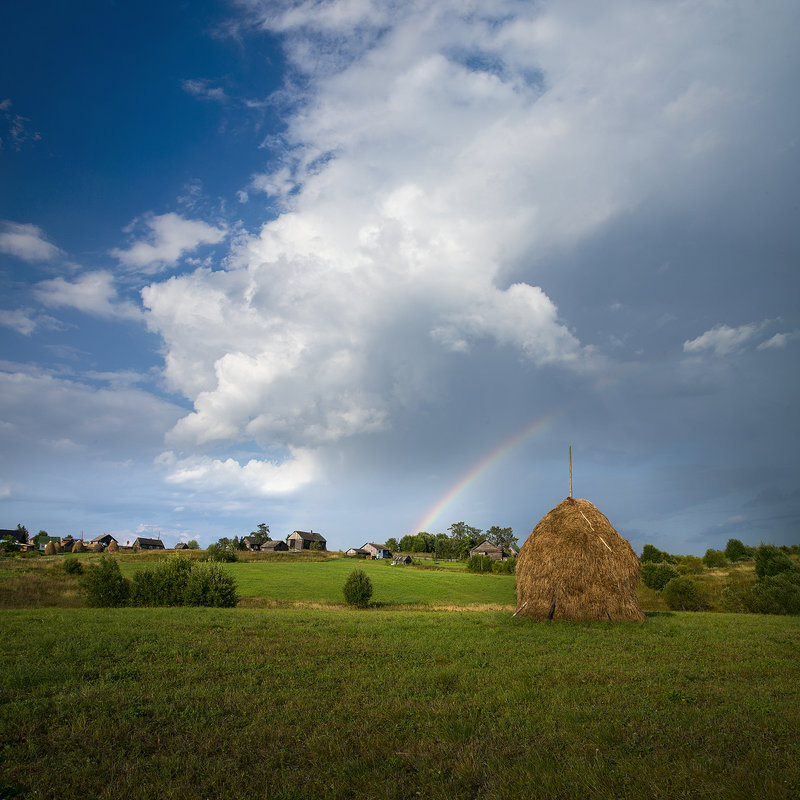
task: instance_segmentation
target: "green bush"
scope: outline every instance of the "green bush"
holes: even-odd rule
[[[116,607],[123,606],[127,603],[130,591],[130,584],[121,574],[117,560],[102,556],[97,563],[90,565],[83,579],[83,585],[86,591],[86,604],[93,607]]]
[[[508,558],[504,561],[493,561],[491,568],[493,573],[498,574],[514,574],[516,566],[516,558]]]
[[[735,574],[730,576],[730,580],[722,591],[722,602],[723,608],[727,611],[737,613],[748,613],[753,612],[753,601],[752,590],[755,583],[752,575],[747,575]]]
[[[751,590],[751,610],[756,613],[767,614],[800,614],[800,572],[794,571],[787,571],[774,575],[768,575],[758,581]]]
[[[235,550],[229,547],[222,546],[215,544],[213,544],[208,547],[206,560],[209,562],[228,563],[237,562],[238,557]]]
[[[681,576],[671,579],[663,589],[663,598],[671,610],[700,611],[708,608],[708,598],[704,588],[689,576]]]
[[[492,572],[493,559],[486,555],[476,554],[469,558],[466,563],[466,568],[468,572],[479,573],[488,573]]]
[[[185,588],[184,599],[186,605],[222,607],[234,607],[238,602],[235,579],[218,564],[210,563],[197,563],[189,574]]]
[[[164,561],[142,569],[134,574],[130,601],[132,606],[177,606],[184,605],[184,595],[187,583],[194,564],[190,559],[175,555]]]
[[[704,555],[702,560],[706,567],[710,569],[724,567],[728,564],[728,560],[725,555],[724,551],[709,548]]]
[[[798,571],[798,566],[784,551],[775,546],[762,543],[757,549],[755,555],[755,572],[760,579],[767,577],[774,576],[787,572],[794,572]]]
[[[683,575],[692,574],[701,574],[705,569],[705,565],[702,559],[696,556],[689,555],[683,556],[677,567],[679,573]]]
[[[357,569],[351,572],[346,581],[343,588],[344,597],[347,604],[363,608],[367,607],[372,596],[373,590],[372,584],[370,579],[363,570]]]
[[[83,573],[83,567],[80,561],[75,558],[66,558],[63,563],[64,570],[67,574],[74,575],[78,575]]]
[[[641,578],[643,583],[649,588],[659,591],[663,590],[668,583],[673,579],[679,576],[678,570],[672,564],[664,563],[644,562],[641,566]]]

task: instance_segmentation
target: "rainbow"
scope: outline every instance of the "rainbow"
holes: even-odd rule
[[[497,446],[462,475],[453,486],[449,488],[443,496],[435,502],[413,530],[412,536],[421,531],[427,531],[439,515],[463,492],[480,477],[511,451],[529,437],[544,430],[563,414],[565,409],[562,407],[547,413],[528,424],[520,431],[512,435]]]

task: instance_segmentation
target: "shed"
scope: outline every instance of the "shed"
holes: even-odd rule
[[[470,557],[477,555],[487,556],[496,561],[501,561],[505,559],[506,555],[500,547],[486,540],[472,548],[469,552]]]
[[[259,545],[257,537],[251,535],[249,536],[242,537],[241,541],[244,545],[247,550],[254,551],[258,551],[262,549],[261,545]]]
[[[351,557],[366,557],[371,554],[363,548],[351,548],[346,551],[345,555]]]
[[[285,542],[278,540],[267,540],[262,543],[260,548],[262,552],[269,551],[288,551],[288,546]]]
[[[106,534],[98,535],[91,540],[92,545],[100,543],[104,547],[108,547],[112,541],[118,544],[117,540],[110,534]]]
[[[159,539],[148,538],[144,537],[138,537],[133,541],[132,547],[142,550],[148,550],[165,549],[163,542]]]
[[[287,538],[287,545],[289,550],[298,550],[313,549],[326,550],[326,539],[318,533],[311,530],[307,532],[303,531],[293,531]]]
[[[412,559],[409,555],[395,554],[392,560],[392,565],[408,565],[412,564]]]
[[[185,550],[189,549],[188,546],[185,542],[179,542],[175,545],[174,549],[177,550]]]

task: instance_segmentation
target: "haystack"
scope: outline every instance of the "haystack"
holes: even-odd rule
[[[75,540],[72,549],[73,553],[85,552],[86,548],[81,540]]]
[[[91,546],[91,550],[94,552],[98,553],[102,553],[105,549],[104,545],[100,542],[94,542]]]
[[[590,501],[569,497],[543,517],[521,548],[516,566],[517,598],[516,616],[527,616],[539,620],[645,620],[644,615],[637,602],[635,594],[639,579],[639,560],[629,543],[615,530],[607,518]]]
[[[50,541],[46,544],[44,552],[46,556],[53,555],[57,553],[55,542]]]
[[[116,541],[112,539],[108,546],[107,545],[106,551],[110,553],[115,553],[119,551],[119,547]]]

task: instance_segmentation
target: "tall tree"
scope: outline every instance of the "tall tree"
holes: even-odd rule
[[[496,525],[490,527],[486,532],[486,537],[488,541],[496,545],[504,550],[509,550],[510,547],[518,548],[518,543],[517,538],[513,535],[513,531],[511,527],[506,527],[502,528]]]
[[[270,538],[270,532],[269,525],[263,523],[259,523],[256,530],[251,532],[250,535],[256,539],[256,543],[259,547]]]

